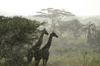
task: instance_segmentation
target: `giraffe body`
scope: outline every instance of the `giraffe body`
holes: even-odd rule
[[[58,37],[53,31],[50,35],[50,36],[46,45],[36,53],[35,54],[35,66],[38,66],[41,58],[42,60],[43,58],[43,66],[46,66],[47,62],[49,58],[49,50],[51,45],[52,39],[52,37],[57,37],[58,39]]]
[[[42,32],[40,37],[37,43],[29,50],[27,55],[28,63],[28,64],[31,63],[33,56],[34,58],[34,53],[38,51],[39,50],[42,43],[44,34],[48,35],[48,33],[45,28]]]

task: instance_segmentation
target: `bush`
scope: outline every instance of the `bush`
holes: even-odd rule
[[[43,24],[43,23],[38,22],[38,21],[27,19],[23,17],[13,16],[15,17],[8,17],[0,16],[0,55],[1,59],[3,58],[8,59],[10,66],[12,66],[12,64],[16,65],[17,64],[19,66],[23,63],[23,56],[25,56],[26,48],[23,46],[28,45],[26,46],[30,45],[29,46],[33,44],[33,43],[38,37],[38,35],[40,31],[38,29],[39,26]]]

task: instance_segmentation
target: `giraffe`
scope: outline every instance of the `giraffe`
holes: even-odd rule
[[[48,35],[48,33],[45,28],[44,31],[43,29],[39,39],[33,47],[32,45],[32,47],[28,52],[27,54],[28,64],[31,63],[33,56],[34,58],[34,53],[39,50],[42,43],[44,34]]]
[[[53,37],[59,38],[58,37],[54,32],[54,31],[50,34],[47,44],[45,44],[45,46],[34,54],[35,58],[35,66],[38,66],[41,59],[43,59],[43,66],[46,66],[49,56],[49,51],[51,44],[52,40],[52,36]]]

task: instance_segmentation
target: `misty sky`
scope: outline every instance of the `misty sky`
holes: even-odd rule
[[[23,15],[34,15],[36,12],[41,10],[42,9],[49,8],[62,9],[66,9],[64,10],[69,11],[73,13],[77,16],[87,16],[96,15],[100,15],[100,0],[0,0],[0,11],[2,11],[7,14],[10,15],[8,14],[9,12],[11,16],[12,15],[14,14],[15,16],[16,14]],[[6,13],[7,11],[8,13]]]

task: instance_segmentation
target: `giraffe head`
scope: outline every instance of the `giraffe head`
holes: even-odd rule
[[[47,35],[48,35],[48,33],[46,29],[44,27],[43,33]]]
[[[58,38],[58,37],[54,31],[50,34],[53,34],[51,35],[57,38]]]

